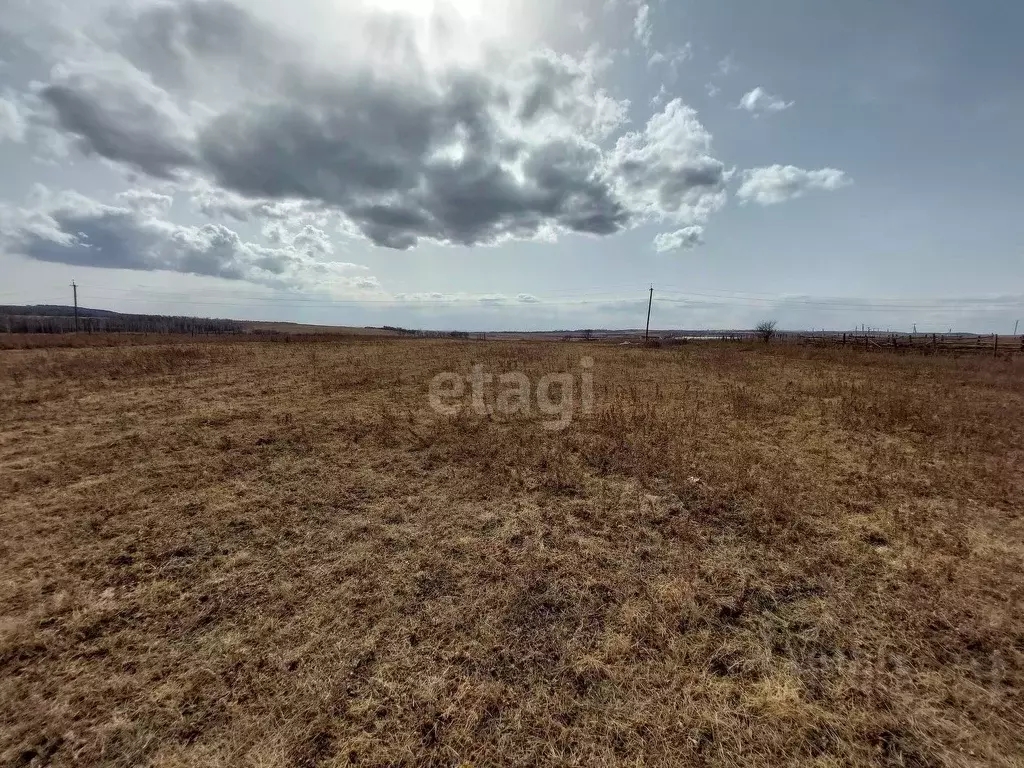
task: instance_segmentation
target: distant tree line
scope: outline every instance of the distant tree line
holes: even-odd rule
[[[462,331],[438,331],[410,329],[396,326],[385,325],[380,327],[381,329],[397,333],[402,335],[417,336],[428,338],[482,339],[486,338],[486,334],[479,332],[473,333]]]
[[[175,316],[128,314],[102,310],[78,308],[78,328],[81,333],[111,333],[225,334],[242,333],[245,327],[240,323],[232,320]],[[67,333],[75,331],[75,320],[73,307],[38,305],[34,306],[0,306],[0,332],[15,333]]]
[[[380,327],[385,330],[397,333],[401,335],[419,335],[422,333],[418,330],[386,325]]]

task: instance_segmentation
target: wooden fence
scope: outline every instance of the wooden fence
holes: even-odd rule
[[[932,353],[972,353],[995,355],[1024,353],[1024,335],[973,334],[963,333],[936,333],[846,332],[826,331],[816,332],[778,331],[771,340],[772,344],[799,344],[812,346],[857,348],[866,350]],[[661,344],[674,344],[690,342],[732,341],[749,343],[761,341],[761,336],[753,331],[691,331],[680,334],[651,334]]]
[[[994,355],[1024,352],[1024,336],[990,334],[986,335],[958,333],[919,333],[915,334],[895,333],[824,332],[818,333],[781,334],[780,338],[790,337],[788,340],[810,345],[835,346],[849,346],[872,350],[973,353],[985,353]]]

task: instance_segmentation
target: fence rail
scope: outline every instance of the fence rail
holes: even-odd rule
[[[777,331],[770,342],[827,347],[848,347],[868,350],[964,353],[985,353],[995,355],[1024,353],[1024,335],[975,334],[963,333],[936,333],[848,332],[826,331],[817,332]],[[661,343],[679,343],[709,341],[726,341],[753,342],[761,340],[762,336],[754,331],[694,331],[681,333],[667,333],[651,334]]]
[[[919,333],[915,334],[891,333],[824,332],[817,334],[812,333],[784,334],[779,337],[790,336],[790,340],[805,344],[829,346],[850,346],[883,350],[907,350],[999,354],[1024,352],[1024,336],[990,334],[986,335],[957,333]]]

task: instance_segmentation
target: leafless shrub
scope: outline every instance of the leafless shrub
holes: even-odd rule
[[[773,320],[766,320],[759,323],[755,326],[755,331],[758,337],[766,344],[770,342],[777,334],[777,321]]]

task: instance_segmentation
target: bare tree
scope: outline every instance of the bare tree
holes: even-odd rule
[[[759,323],[755,326],[755,331],[760,339],[766,343],[770,342],[772,338],[776,336],[777,332],[777,322],[774,320],[767,320]]]

